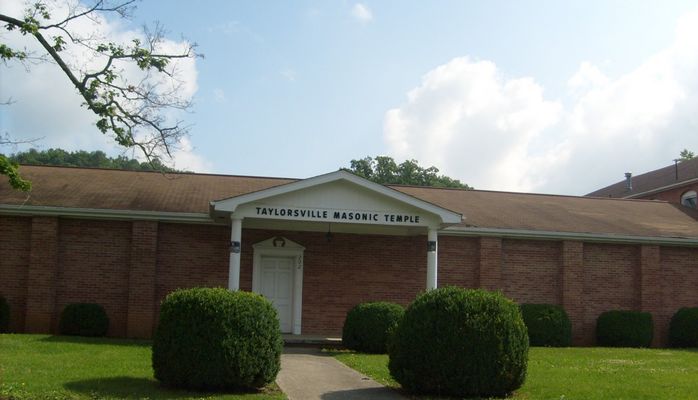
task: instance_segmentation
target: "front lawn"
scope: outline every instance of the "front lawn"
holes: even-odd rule
[[[228,394],[222,393],[196,393],[162,388],[154,378],[151,363],[151,342],[117,339],[90,338],[38,335],[24,335],[2,334],[0,338],[0,399],[47,399],[120,399],[124,398],[143,399],[233,399],[249,400],[286,399],[277,386],[272,386],[259,393]]]
[[[698,350],[635,349],[601,348],[531,348],[529,356],[528,375],[524,386],[515,393],[515,399],[649,399],[695,399],[698,394]],[[392,379],[387,368],[388,359],[387,355],[371,355],[348,352],[338,352],[333,354],[338,360],[383,384],[395,388],[400,388],[399,384]]]

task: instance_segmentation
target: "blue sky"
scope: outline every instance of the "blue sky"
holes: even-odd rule
[[[668,165],[683,147],[698,150],[698,123],[694,107],[698,102],[698,62],[690,54],[698,48],[698,38],[691,38],[698,1],[482,1],[388,2],[368,1],[238,2],[146,1],[139,3],[133,22],[121,22],[114,30],[127,31],[157,20],[167,27],[170,40],[193,40],[206,58],[197,60],[188,79],[192,81],[193,113],[183,116],[193,127],[184,151],[175,157],[175,166],[202,171],[230,174],[308,177],[346,166],[351,159],[386,154],[401,160],[415,157],[423,166],[435,165],[451,176],[483,189],[582,194],[622,179],[624,171],[639,173]],[[54,108],[47,99],[29,100],[38,95],[37,82],[53,80],[47,68],[33,68],[30,74],[13,66],[0,76],[0,93],[19,101],[0,113],[2,129],[21,137],[42,137],[39,147],[103,149],[115,154],[119,151],[100,138],[84,108],[66,108],[64,96]],[[32,109],[41,122],[25,122]],[[55,117],[76,121],[56,123]],[[27,80],[25,85],[13,85],[19,79]]]

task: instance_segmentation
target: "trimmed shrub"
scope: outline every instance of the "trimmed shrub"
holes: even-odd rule
[[[521,386],[525,380],[529,347],[527,333],[518,306],[498,292],[490,292],[483,290],[468,290],[452,286],[424,292],[407,308],[403,318],[396,328],[389,346],[389,369],[392,376],[407,390],[417,393],[459,397],[480,397],[501,396],[509,394]]]
[[[343,327],[342,342],[344,346],[350,349],[362,352],[371,353],[386,353],[388,336],[398,323],[404,314],[404,308],[397,304],[386,302],[370,302],[356,305],[348,312]]]
[[[690,308],[680,308],[673,316],[670,323],[669,334],[669,342],[672,347],[698,347],[698,307],[694,307]]]
[[[105,311],[101,305],[92,303],[74,303],[66,305],[61,314],[59,325],[59,332],[63,335],[86,336],[96,337],[106,335],[109,325],[109,320]]]
[[[9,326],[9,322],[10,312],[9,305],[5,298],[0,295],[0,333],[8,332]]]
[[[168,295],[161,305],[160,317],[152,348],[152,364],[156,379],[169,386],[197,390],[245,389],[261,387],[274,381],[280,368],[280,357],[283,345],[276,311],[270,302],[260,295],[241,291],[232,292],[221,288],[196,288],[176,291]]]
[[[597,342],[598,346],[619,347],[650,347],[653,336],[653,325],[651,313],[645,312],[629,311],[619,310],[615,310],[602,313],[597,320],[596,332]]]
[[[567,314],[561,306],[549,304],[521,304],[520,307],[523,320],[527,328],[530,346],[539,346],[562,347],[570,346],[571,342],[571,323]]]

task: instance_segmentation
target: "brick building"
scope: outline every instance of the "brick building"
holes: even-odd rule
[[[339,335],[346,311],[359,302],[384,299],[407,305],[420,291],[437,286],[452,285],[497,289],[518,302],[561,304],[572,318],[574,344],[593,345],[595,321],[600,312],[615,309],[644,310],[654,314],[656,345],[665,343],[669,318],[680,306],[698,306],[698,212],[663,201],[631,200],[379,185],[342,171],[301,180],[197,174],[179,174],[57,167],[24,166],[21,173],[33,182],[34,190],[28,195],[11,190],[5,182],[0,183],[0,292],[11,305],[11,330],[18,332],[55,332],[61,309],[73,301],[102,303],[110,318],[110,336],[150,337],[157,319],[160,301],[177,287],[216,286],[260,292],[275,301],[283,331],[293,334]]]
[[[677,160],[674,164],[633,177],[631,173],[626,173],[626,179],[590,193],[586,196],[637,199],[661,200],[695,209],[698,208],[698,157],[680,162]]]

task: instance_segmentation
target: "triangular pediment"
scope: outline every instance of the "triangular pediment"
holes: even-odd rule
[[[239,218],[274,219],[319,222],[409,226],[425,226],[438,227],[460,223],[462,215],[379,184],[367,180],[345,171],[338,171],[331,173],[227,199],[211,202],[212,213],[231,213]]]

